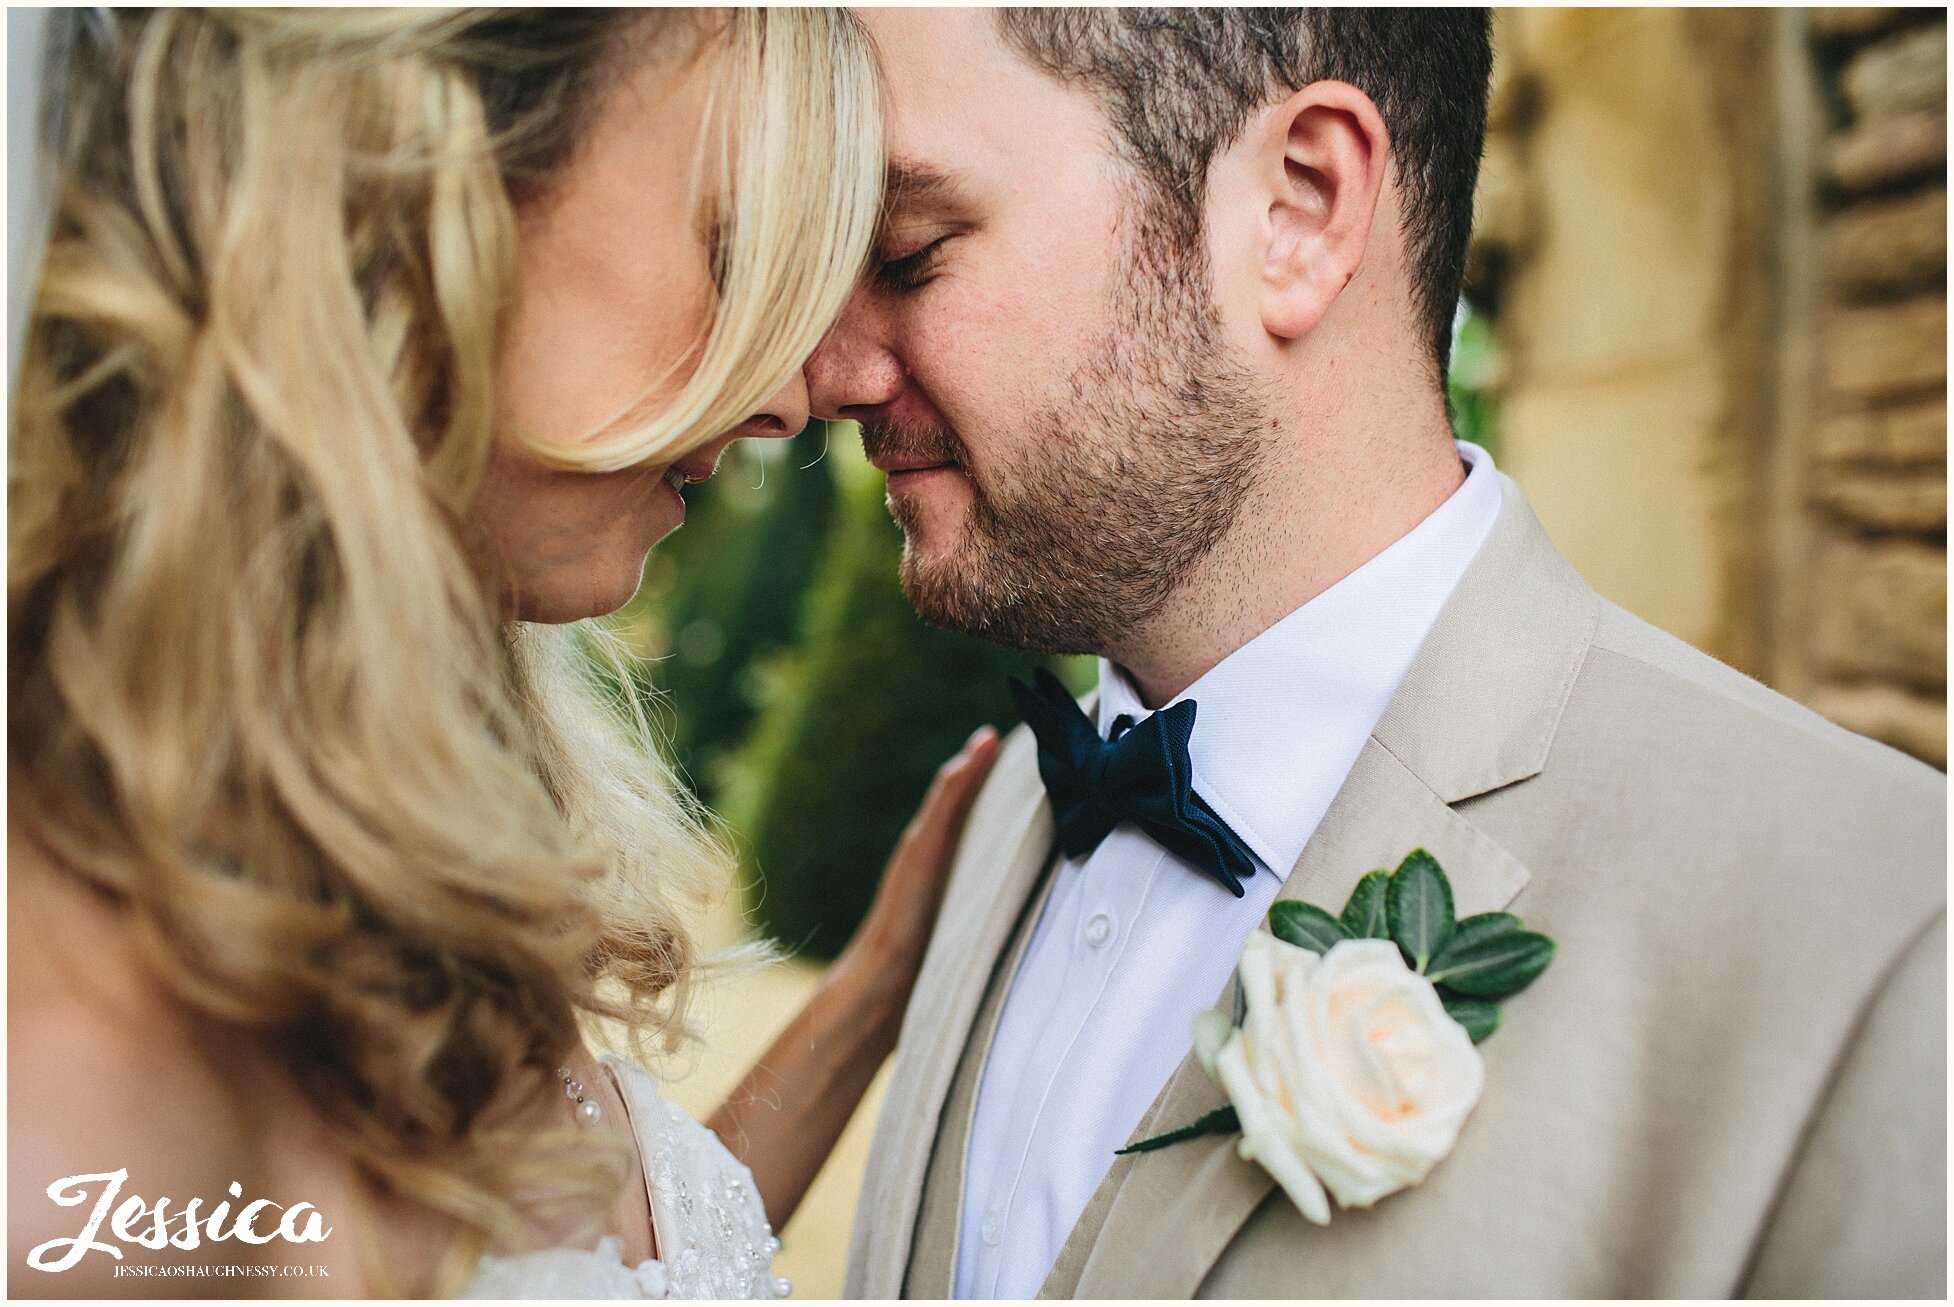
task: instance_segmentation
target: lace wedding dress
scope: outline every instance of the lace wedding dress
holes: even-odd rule
[[[627,1266],[613,1237],[605,1237],[592,1249],[557,1248],[505,1257],[487,1256],[460,1297],[472,1299],[763,1299],[786,1297],[791,1286],[771,1273],[772,1258],[779,1250],[750,1174],[711,1131],[661,1095],[651,1075],[620,1057],[601,1057],[624,1102],[645,1169],[645,1179],[659,1257]]]

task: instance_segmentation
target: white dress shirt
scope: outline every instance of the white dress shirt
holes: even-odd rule
[[[1191,1047],[1192,1021],[1224,989],[1248,934],[1260,924],[1497,516],[1502,494],[1484,450],[1460,444],[1469,473],[1460,489],[1402,539],[1228,656],[1177,698],[1199,703],[1190,748],[1196,790],[1244,840],[1258,863],[1241,899],[1123,823],[1083,859],[1065,859],[1012,985],[982,1074],[967,1154],[955,1283],[958,1298],[1033,1298],[1114,1157]],[[1149,712],[1120,668],[1101,660],[1098,722],[1103,737],[1120,713],[1141,721]]]

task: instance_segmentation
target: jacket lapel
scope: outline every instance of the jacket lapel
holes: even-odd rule
[[[1411,848],[1427,847],[1446,869],[1460,916],[1505,909],[1528,883],[1529,871],[1451,805],[1538,775],[1599,617],[1599,600],[1550,544],[1517,487],[1502,476],[1503,506],[1496,524],[1278,896],[1339,910],[1360,877],[1371,868],[1394,866]],[[1040,1296],[1191,1298],[1243,1224],[1276,1186],[1266,1171],[1237,1157],[1235,1137],[1212,1136],[1116,1160],[1059,1258]],[[1190,1054],[1171,1077],[1134,1136],[1135,1140],[1184,1124],[1226,1101]],[[1218,1000],[1224,1012],[1232,1005],[1232,982]]]
[[[1016,928],[997,962],[948,1090],[925,1179],[916,1237],[903,1283],[904,1298],[953,1298],[960,1251],[965,1173],[977,1099],[994,1039],[1016,974],[1057,878],[1044,874],[1026,902]],[[1047,866],[1057,854],[1055,847],[1047,853]]]
[[[860,1203],[866,1218],[856,1221],[850,1293],[867,1298],[899,1297],[913,1250],[924,1187],[947,1096],[997,962],[1053,844],[1052,823],[1035,761],[1035,740],[1022,727],[1010,736],[967,824],[938,924],[905,1016],[901,1037]],[[965,1039],[943,1038],[948,1031],[967,1031]]]

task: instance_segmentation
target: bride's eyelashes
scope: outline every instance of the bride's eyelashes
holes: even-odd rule
[[[885,289],[903,291],[915,289],[927,281],[943,246],[951,235],[946,234],[908,254],[893,258],[883,258],[878,261],[875,272],[875,281]]]

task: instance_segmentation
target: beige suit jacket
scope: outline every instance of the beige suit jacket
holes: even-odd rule
[[[1452,877],[1459,915],[1509,909],[1558,941],[1558,959],[1538,983],[1503,1004],[1505,1023],[1483,1046],[1486,1088],[1453,1153],[1419,1186],[1312,1227],[1229,1138],[1210,1137],[1114,1161],[1043,1287],[1043,1297],[1945,1296],[1945,777],[1887,748],[1847,733],[1598,598],[1550,544],[1516,486],[1502,477],[1505,504],[1495,526],[1281,892],[1337,911],[1362,873],[1426,846]],[[852,1297],[949,1295],[970,1116],[997,1012],[1048,881],[1052,833],[1028,735],[1011,737],[965,833],[938,931],[908,1012],[859,1205],[846,1288]],[[1223,1101],[1190,1055],[1163,1088],[1135,1137],[1189,1121]]]

